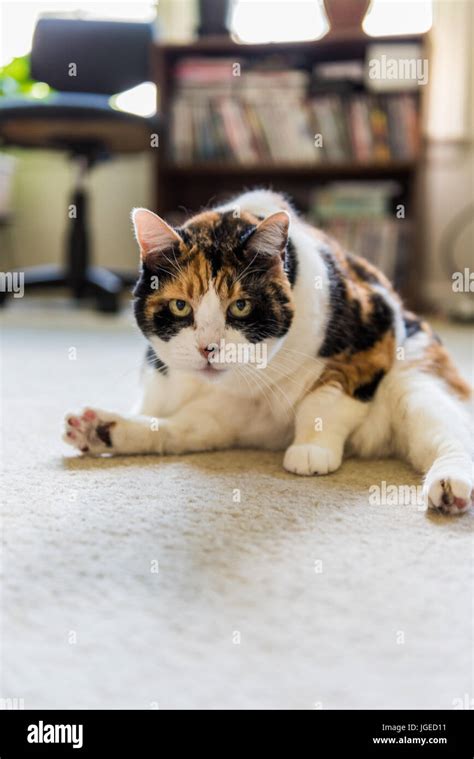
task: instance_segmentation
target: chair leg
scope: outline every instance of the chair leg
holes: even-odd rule
[[[86,290],[96,295],[97,307],[99,311],[106,313],[117,313],[120,306],[120,295],[123,288],[123,284],[120,278],[115,274],[108,270],[101,267],[88,267],[85,276],[85,286]]]
[[[88,195],[85,183],[85,177],[92,164],[86,156],[80,156],[76,162],[78,171],[75,186],[70,201],[70,208],[75,212],[71,217],[66,242],[66,259],[64,269],[57,266],[43,266],[26,269],[23,273],[25,290],[55,287],[65,287],[71,290],[75,300],[95,296],[98,310],[107,313],[116,313],[120,307],[120,293],[127,287],[134,284],[137,277],[131,273],[122,277],[118,274],[101,267],[90,266]],[[4,304],[9,293],[0,290],[0,306]]]
[[[37,289],[48,286],[51,287],[63,287],[67,284],[64,271],[58,265],[43,265],[29,268],[24,271],[24,279],[25,289]]]

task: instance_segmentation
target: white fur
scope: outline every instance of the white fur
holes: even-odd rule
[[[460,513],[468,508],[473,485],[468,419],[465,411],[440,379],[412,368],[408,360],[421,355],[426,337],[423,332],[406,339],[398,303],[386,295],[395,313],[397,345],[405,348],[404,360],[398,360],[381,383],[373,401],[366,404],[347,396],[333,387],[324,386],[308,393],[324,368],[324,360],[316,358],[324,337],[328,311],[327,273],[318,249],[318,242],[296,215],[291,214],[291,238],[297,250],[299,270],[294,290],[296,310],[292,325],[284,340],[269,340],[269,363],[263,370],[253,366],[224,367],[215,383],[195,372],[207,364],[198,348],[224,339],[237,342],[243,338],[239,331],[227,329],[217,294],[211,287],[196,310],[196,328],[188,327],[167,343],[156,337],[151,340],[161,359],[172,367],[165,377],[149,367],[144,370],[142,396],[130,418],[95,409],[98,422],[116,422],[111,429],[112,449],[105,446],[95,434],[97,424],[76,416],[80,426],[66,426],[76,436],[65,440],[94,454],[176,453],[237,447],[286,449],[284,465],[288,471],[303,475],[326,474],[340,467],[345,451],[360,456],[400,455],[425,475],[425,495],[427,506],[440,507],[447,513]],[[219,210],[238,209],[266,216],[289,207],[277,194],[261,190],[246,193]]]

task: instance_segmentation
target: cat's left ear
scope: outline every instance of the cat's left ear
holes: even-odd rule
[[[151,254],[158,254],[173,247],[177,243],[182,241],[178,233],[160,217],[148,210],[143,208],[135,208],[132,212],[132,219],[136,238],[139,245],[143,262],[146,262],[147,257]]]
[[[274,213],[264,219],[250,236],[247,244],[249,251],[268,256],[278,256],[283,259],[288,240],[290,217],[288,213],[282,210]]]

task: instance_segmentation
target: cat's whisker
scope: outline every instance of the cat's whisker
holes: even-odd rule
[[[288,376],[290,379],[299,373],[302,367],[302,362],[294,359],[293,357],[284,355],[284,356],[277,354],[268,364],[268,370],[285,370],[289,372]],[[313,368],[314,374],[319,373],[319,366],[314,366]]]
[[[177,261],[176,255],[174,250],[172,250],[173,255],[174,259],[174,262],[167,256],[165,252],[162,252],[162,256],[167,262],[177,273],[175,276],[176,278],[180,277],[184,275],[184,271]],[[159,269],[164,267],[158,266]]]
[[[296,359],[293,357],[287,354],[280,356],[274,358],[276,367],[281,363],[283,367],[295,373],[297,373],[303,370],[304,364],[305,362],[300,359]],[[310,364],[311,370],[315,373],[319,374],[322,368],[322,366],[318,363]],[[308,370],[306,366],[305,371]]]
[[[282,352],[288,354],[295,354],[295,356],[299,356],[303,357],[307,360],[315,361],[319,366],[323,367],[325,365],[325,361],[322,359],[298,350],[286,347],[287,346],[282,346],[276,355]],[[294,359],[295,361],[298,359]]]
[[[244,379],[248,388],[249,388],[251,396],[253,393],[253,389],[248,378],[239,366],[236,366],[237,373],[239,377]]]
[[[249,370],[249,377],[251,377],[257,386],[259,393],[263,394],[268,403],[270,412],[273,414],[275,410],[275,404],[278,410],[284,413],[288,423],[292,422],[291,414],[289,414],[288,409],[282,404],[282,399],[278,397],[275,391],[275,387],[266,382],[263,376]],[[267,394],[266,390],[270,391],[270,398]]]
[[[232,287],[234,285],[241,280],[246,271],[250,268],[257,257],[259,253],[256,253],[252,260],[250,262],[240,274],[232,283]]]
[[[273,409],[272,400],[269,398],[261,384],[262,383],[257,382],[255,375],[250,375],[248,378],[245,372],[244,367],[236,367],[238,372],[244,377],[249,384],[250,390],[253,395],[253,390],[250,384],[250,380],[254,380],[253,381],[257,394],[261,394],[267,403],[269,407],[270,413]]]
[[[290,421],[292,421],[292,415],[295,416],[295,412],[293,403],[289,399],[282,389],[277,385],[279,384],[271,385],[265,377],[254,367],[250,365],[246,365],[250,372],[252,377],[258,377],[261,382],[267,387],[274,396],[277,401],[281,404],[281,399],[280,401],[275,391],[278,390],[281,395],[284,399],[288,405],[288,407],[292,414],[288,414],[288,410],[284,409]]]
[[[277,382],[281,378],[291,381],[297,386],[304,388],[304,383],[303,383],[293,375],[286,373],[285,368],[292,372],[295,368],[291,368],[287,366],[280,367],[279,365],[275,365],[269,364],[267,368],[269,373],[273,371],[277,374]]]
[[[162,271],[166,273],[172,278],[177,279],[178,277],[176,274],[170,271],[164,267],[160,265],[157,265],[156,268],[158,271]]]
[[[241,282],[244,278],[252,274],[257,273],[261,273],[265,272],[265,269],[260,268],[256,268],[254,269],[250,269],[250,270],[246,272],[238,278],[237,282]]]
[[[182,268],[179,264],[176,257],[176,254],[174,249],[172,249],[173,255],[174,260],[177,268],[179,272],[183,275],[184,275],[184,272]]]

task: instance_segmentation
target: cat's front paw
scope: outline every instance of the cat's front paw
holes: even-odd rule
[[[113,452],[113,431],[120,419],[118,415],[86,407],[79,415],[68,414],[65,419],[65,432],[63,436],[64,441],[85,454],[97,455]]]
[[[289,447],[286,452],[284,457],[283,466],[288,471],[300,475],[325,475],[338,469],[342,461],[342,454],[332,449],[312,444],[296,444]]]
[[[467,475],[458,474],[455,476],[448,476],[440,477],[439,474],[432,474],[428,473],[424,486],[424,497],[427,508],[444,514],[453,515],[458,515],[468,511],[473,501],[474,492],[472,479]]]

